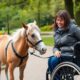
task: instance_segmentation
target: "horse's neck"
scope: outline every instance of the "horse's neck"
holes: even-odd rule
[[[21,38],[15,42],[14,43],[14,44],[16,51],[22,55],[25,55],[27,52],[29,47],[27,43],[26,44],[26,40],[27,39]]]

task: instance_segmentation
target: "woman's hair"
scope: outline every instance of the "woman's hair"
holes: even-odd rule
[[[54,22],[54,29],[56,30],[58,28],[58,24],[57,26],[56,21],[57,17],[59,17],[63,19],[64,21],[64,27],[67,27],[69,25],[70,21],[70,17],[69,13],[65,10],[60,10],[55,17]]]

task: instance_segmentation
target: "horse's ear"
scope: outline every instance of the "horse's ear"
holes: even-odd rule
[[[28,26],[26,24],[22,23],[23,27],[26,29],[28,29]]]
[[[36,24],[37,24],[37,23],[35,19],[33,23]]]

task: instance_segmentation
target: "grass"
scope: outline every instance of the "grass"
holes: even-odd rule
[[[54,45],[54,41],[53,37],[42,37],[43,41],[45,44],[45,45],[49,46],[53,46]]]

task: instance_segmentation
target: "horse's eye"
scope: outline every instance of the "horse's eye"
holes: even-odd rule
[[[30,36],[33,38],[36,36],[33,34]]]

